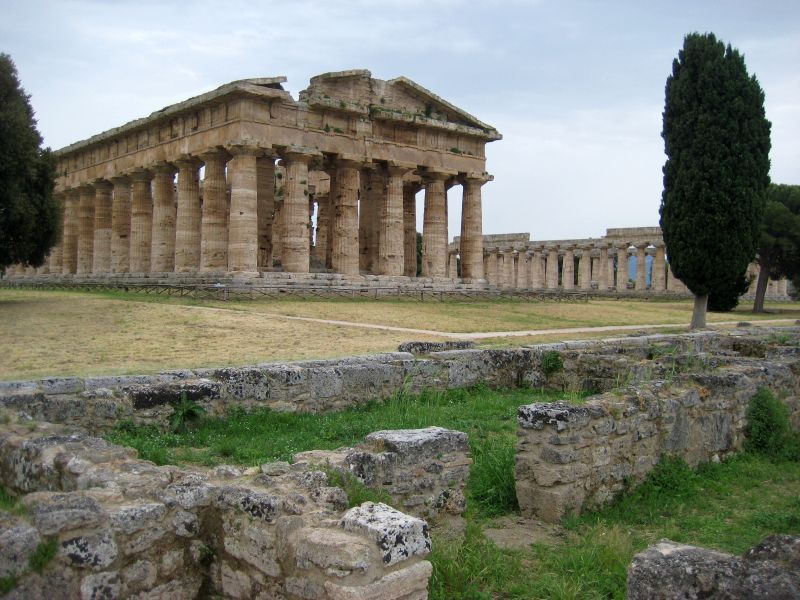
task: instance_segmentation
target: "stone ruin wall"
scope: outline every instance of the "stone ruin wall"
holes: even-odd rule
[[[439,429],[376,432],[356,447],[330,452],[311,451],[294,456],[294,464],[274,463],[244,470],[228,466],[187,470],[136,460],[135,452],[59,425],[37,423],[47,412],[66,421],[82,421],[71,408],[89,400],[74,393],[89,380],[55,379],[38,382],[35,394],[27,383],[4,384],[1,400],[8,418],[0,430],[0,485],[22,498],[25,515],[4,514],[0,520],[0,577],[17,576],[17,587],[6,597],[65,597],[191,598],[211,593],[228,598],[424,598],[431,565],[423,559],[431,547],[424,518],[464,511],[463,492],[470,464],[466,434]],[[641,336],[590,342],[569,342],[508,350],[441,349],[448,344],[417,344],[407,348],[421,354],[399,353],[370,358],[229,370],[217,389],[237,390],[239,399],[261,390],[261,400],[248,406],[268,405],[276,391],[284,409],[315,410],[338,408],[400,391],[467,386],[482,382],[498,388],[517,385],[600,392],[583,405],[546,404],[521,407],[516,477],[518,499],[524,512],[555,521],[566,511],[603,503],[631,481],[641,480],[663,451],[679,453],[692,463],[720,458],[740,447],[746,401],[763,384],[779,392],[793,411],[793,425],[799,428],[800,327],[743,331]],[[170,412],[161,402],[196,384],[188,377],[162,381],[159,377],[106,379],[101,406],[124,406],[127,414],[147,421],[162,418]],[[391,495],[392,503],[410,514],[371,502],[346,510],[347,494],[327,482],[330,470],[343,472]],[[42,574],[29,571],[28,558],[44,540],[56,540],[56,556]],[[321,367],[326,375],[327,404],[311,397],[319,382],[312,373]],[[353,395],[356,383],[372,380],[377,372],[385,376],[361,396]],[[564,368],[551,373],[544,358],[554,352],[562,358]],[[25,415],[25,397],[43,411]],[[132,398],[150,399],[135,410]],[[197,397],[213,408],[214,399]]]
[[[295,456],[295,464],[271,463],[245,470],[230,466],[189,470],[137,460],[133,451],[55,424],[4,426],[0,435],[0,485],[23,500],[23,515],[0,513],[0,577],[16,577],[16,587],[3,598],[155,598],[190,599],[200,597],[336,600],[377,599],[417,600],[426,598],[431,566],[424,558],[432,548],[426,521],[371,501],[347,510],[347,493],[328,484],[328,475],[317,467],[341,468],[392,494],[394,501],[433,517],[442,509],[459,515],[464,509],[463,491],[469,466],[466,434],[440,429],[376,432],[361,446],[349,450],[339,466],[311,453]],[[56,555],[40,574],[30,569],[29,559],[45,541],[55,541]]]
[[[647,348],[647,355],[634,364],[627,360],[629,375],[622,379],[623,384],[632,379],[636,384],[593,396],[585,404],[537,403],[520,407],[515,475],[517,496],[522,513],[555,522],[568,513],[599,507],[643,480],[664,455],[681,456],[692,466],[709,461],[718,461],[743,448],[747,404],[760,387],[770,388],[790,408],[792,425],[800,430],[800,336],[795,328],[791,341],[773,348],[759,340],[730,338],[717,349],[690,350],[662,341]],[[609,361],[621,360],[610,352],[606,357]]]

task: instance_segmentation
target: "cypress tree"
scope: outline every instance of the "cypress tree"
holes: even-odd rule
[[[8,55],[0,53],[0,272],[12,264],[19,263],[32,266],[41,266],[49,251],[58,240],[60,208],[53,195],[55,170],[53,157],[48,149],[41,149],[42,138],[37,130],[33,111],[28,96],[20,85],[14,63]]]
[[[708,295],[715,288],[724,288],[741,277],[754,257],[760,234],[766,189],[769,183],[770,124],[764,113],[764,94],[756,78],[748,75],[743,56],[737,50],[725,45],[712,34],[691,33],[685,37],[684,44],[672,66],[672,74],[667,78],[662,132],[667,160],[663,168],[664,182],[660,212],[660,222],[670,262],[675,274],[696,297],[691,328],[704,327]]]

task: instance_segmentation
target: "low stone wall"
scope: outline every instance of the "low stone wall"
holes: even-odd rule
[[[432,565],[423,559],[432,547],[426,522],[382,504],[366,503],[346,511],[347,497],[342,489],[329,486],[324,472],[296,467],[289,469],[251,469],[243,472],[233,467],[189,471],[170,466],[160,467],[135,458],[135,452],[57,425],[5,426],[0,434],[0,485],[22,498],[23,509],[14,514],[0,512],[0,577],[11,590],[3,598],[100,598],[175,599],[219,596],[234,599],[264,598],[350,600],[370,598],[406,600],[425,599]]]
[[[263,407],[281,411],[319,412],[342,409],[388,398],[394,394],[467,387],[478,384],[494,388],[524,386],[602,392],[628,384],[665,377],[696,364],[719,365],[732,356],[769,357],[777,351],[772,338],[800,339],[800,327],[673,335],[655,335],[537,345],[513,349],[482,350],[470,349],[435,351],[421,345],[422,355],[399,352],[343,359],[264,364],[245,367],[170,371],[155,375],[88,377],[56,377],[32,381],[0,382],[0,408],[15,418],[79,425],[95,432],[106,431],[125,418],[141,423],[166,423],[182,393],[203,405],[210,414],[222,414],[231,406],[251,409]],[[557,353],[563,361],[563,370],[548,373],[541,362],[548,353]]]
[[[763,341],[745,338],[734,341],[729,349],[700,360],[696,353],[693,362],[677,354],[673,355],[673,366],[685,365],[668,379],[661,378],[591,397],[583,404],[540,403],[519,407],[516,465],[516,492],[522,512],[554,523],[566,513],[599,506],[644,478],[665,454],[682,456],[691,465],[723,458],[743,447],[747,403],[760,387],[771,388],[790,408],[794,425],[800,424],[800,356],[796,337],[768,347]],[[661,376],[664,367],[663,357],[640,361],[638,370],[647,371],[647,363],[656,363],[649,368]],[[746,354],[762,354],[764,358],[751,357]],[[744,354],[733,351],[737,346]]]
[[[295,464],[330,468],[355,477],[369,488],[382,490],[391,495],[394,505],[412,514],[426,518],[436,517],[442,512],[453,515],[461,515],[466,507],[464,492],[472,460],[468,457],[469,447],[467,434],[437,427],[417,430],[398,430],[374,432],[367,436],[365,443],[353,448],[345,448],[334,451],[311,451],[296,454],[293,458]]]
[[[708,549],[675,543],[665,539],[636,555],[628,569],[627,600],[671,600],[675,598],[736,598],[783,599],[800,598],[800,536],[774,535],[766,539],[740,557]]]

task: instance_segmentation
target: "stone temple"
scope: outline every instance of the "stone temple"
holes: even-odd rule
[[[403,76],[387,81],[375,79],[366,69],[315,75],[296,101],[283,87],[286,77],[239,80],[59,150],[57,192],[64,205],[63,238],[40,273],[80,276],[152,274],[223,274],[254,278],[277,270],[300,275],[316,270],[357,277],[364,273],[391,277],[416,276],[416,192],[425,189],[423,275],[433,279],[447,277],[447,189],[458,184],[463,188],[461,269],[466,280],[483,280],[481,185],[493,178],[486,172],[484,144],[502,138],[495,129]]]

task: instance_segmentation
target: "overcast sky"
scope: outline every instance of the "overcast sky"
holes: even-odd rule
[[[56,149],[238,78],[285,75],[294,98],[316,73],[366,67],[381,80],[405,75],[497,128],[505,138],[487,146],[487,168],[496,178],[484,187],[484,233],[530,232],[533,239],[600,237],[608,227],[657,226],[664,157],[660,134],[665,81],[686,33],[711,31],[744,53],[749,72],[756,75],[765,91],[767,116],[772,122],[772,180],[800,185],[800,0],[703,1],[449,0],[252,0],[174,1],[4,0],[0,32],[0,51],[11,55],[34,107],[45,143]],[[461,191],[458,186],[450,192],[450,237],[459,233]]]

